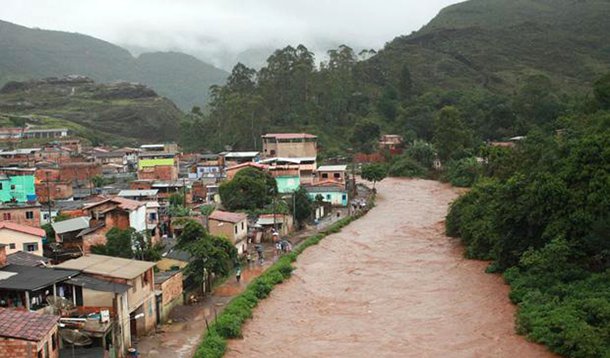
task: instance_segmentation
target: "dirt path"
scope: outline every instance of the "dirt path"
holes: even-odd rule
[[[433,181],[386,179],[379,186],[378,206],[363,218],[353,223],[338,234],[326,238],[319,246],[310,248],[300,258],[293,278],[276,288],[269,299],[263,301],[256,310],[253,319],[246,324],[243,339],[230,342],[227,357],[548,357],[552,356],[544,347],[530,343],[514,333],[514,307],[507,298],[508,289],[499,277],[483,273],[486,263],[464,259],[458,241],[444,237],[443,219],[448,205],[458,194],[450,187]]]

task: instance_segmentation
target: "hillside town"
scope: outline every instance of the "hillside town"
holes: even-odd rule
[[[264,265],[282,252],[289,252],[298,241],[294,239],[299,232],[349,215],[366,204],[359,196],[350,163],[335,161],[326,165],[318,164],[318,137],[305,133],[269,133],[262,136],[262,150],[213,153],[183,153],[175,143],[145,144],[137,148],[92,146],[70,137],[67,129],[30,130],[22,131],[2,129],[0,139],[5,143],[26,138],[44,139],[41,147],[0,150],[0,353],[0,357],[57,357],[76,348],[100,356],[122,357],[134,351],[140,338],[152,334],[165,323],[175,307],[207,299],[217,281],[230,276],[243,265]],[[235,253],[228,270],[217,270],[196,264],[209,258],[183,244],[195,227],[231,244],[225,251]],[[252,178],[248,171],[273,179],[267,194],[269,201],[254,208],[236,204],[236,194],[221,194],[223,184],[239,183],[240,177]],[[380,139],[380,146],[388,145],[395,151],[401,144],[401,139],[391,135]]]

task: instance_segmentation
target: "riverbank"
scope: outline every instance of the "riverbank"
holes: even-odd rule
[[[551,357],[544,347],[527,341],[514,332],[514,307],[507,298],[508,288],[499,276],[484,274],[487,263],[463,259],[463,249],[458,240],[444,236],[444,218],[449,203],[457,197],[459,191],[445,184],[424,180],[387,179],[378,184],[377,206],[363,218],[349,225],[340,233],[332,235],[300,256],[292,278],[275,289],[269,298],[261,302],[254,311],[254,316],[243,328],[243,339],[230,340],[226,357],[294,356],[299,357],[370,357],[421,357]]]

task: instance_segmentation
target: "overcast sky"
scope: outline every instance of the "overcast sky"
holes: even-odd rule
[[[384,43],[399,35],[410,33],[424,25],[444,7],[459,0],[116,0],[1,0],[0,19],[31,27],[85,33],[117,44],[157,50],[179,50],[193,54],[225,67],[228,54],[237,54],[243,51],[260,48],[276,48],[291,44],[303,43],[317,52],[325,51],[328,44],[346,44],[355,48],[381,48]]]

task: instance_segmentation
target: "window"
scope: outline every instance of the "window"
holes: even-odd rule
[[[347,200],[347,195],[345,194],[342,195],[342,199],[343,201]]]
[[[1,182],[0,184],[0,190],[4,189],[3,188],[3,184]]]
[[[234,229],[235,234],[237,234],[238,230],[237,224],[236,226],[235,224]]]
[[[15,243],[9,243],[9,248],[14,250],[16,247]]]
[[[23,246],[23,250],[26,252],[33,252],[38,251],[38,243],[24,243]]]
[[[241,225],[241,229],[244,230],[244,222],[242,222]]]
[[[16,186],[15,188],[15,185],[11,185],[10,188],[11,190],[15,190]]]
[[[331,200],[331,195],[329,194],[327,194],[326,197],[327,200]]]
[[[150,221],[156,221],[156,213],[150,213],[149,215]]]
[[[11,220],[11,213],[3,213],[3,219],[6,220]]]
[[[57,335],[58,334],[54,333],[52,335],[52,351],[55,351],[57,347]]]
[[[339,179],[341,178],[341,174],[339,173],[334,173],[334,178]]]
[[[327,179],[328,177],[328,173],[322,173],[322,178]]]
[[[145,272],[142,276],[142,286],[143,288],[147,286],[149,282],[148,276],[148,272]]]
[[[43,351],[42,348],[39,352],[38,350],[37,357],[38,358],[43,358]]]
[[[34,212],[32,211],[26,211],[26,219],[31,220],[34,218]]]

